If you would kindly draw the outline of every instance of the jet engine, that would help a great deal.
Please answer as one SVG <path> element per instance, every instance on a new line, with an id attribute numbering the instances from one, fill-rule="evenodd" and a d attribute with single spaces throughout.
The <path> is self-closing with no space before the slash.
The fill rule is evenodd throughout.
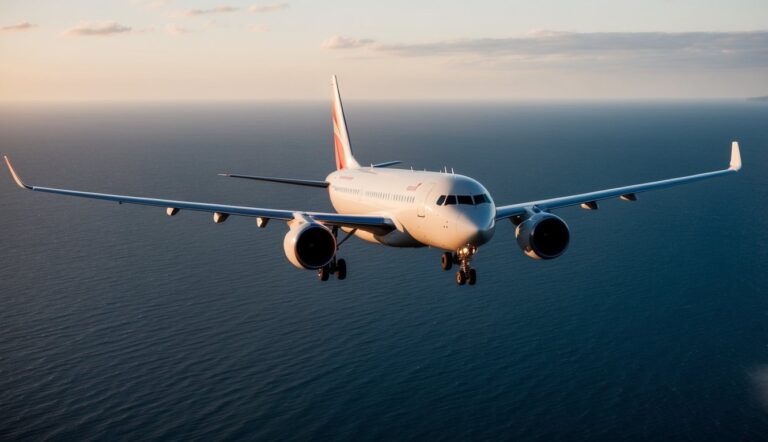
<path id="1" fill-rule="evenodd" d="M 290 229 L 284 239 L 284 252 L 289 261 L 296 267 L 302 269 L 318 269 L 326 265 L 332 260 L 336 253 L 336 240 L 334 235 L 329 229 L 322 225 L 312 221 L 299 220 L 295 220 L 290 223 Z"/>
<path id="2" fill-rule="evenodd" d="M 536 213 L 522 221 L 516 228 L 515 233 L 518 245 L 526 255 L 534 259 L 553 259 L 559 257 L 567 248 L 570 236 L 568 226 L 561 218 L 549 213 Z"/>

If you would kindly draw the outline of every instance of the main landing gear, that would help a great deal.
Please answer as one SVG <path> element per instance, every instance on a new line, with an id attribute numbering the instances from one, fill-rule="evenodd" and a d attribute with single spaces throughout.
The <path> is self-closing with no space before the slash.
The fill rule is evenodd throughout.
<path id="1" fill-rule="evenodd" d="M 471 245 L 467 245 L 455 251 L 457 253 L 445 252 L 441 257 L 441 265 L 442 269 L 447 271 L 451 269 L 453 264 L 458 264 L 460 267 L 456 274 L 456 281 L 458 285 L 464 285 L 468 283 L 470 285 L 475 285 L 477 281 L 476 269 L 472 268 L 470 264 L 472 258 L 477 252 L 477 247 Z"/>
<path id="2" fill-rule="evenodd" d="M 343 259 L 337 259 L 335 258 L 328 264 L 318 269 L 318 277 L 320 281 L 327 281 L 331 275 L 335 275 L 338 280 L 344 280 L 347 275 L 347 270 L 346 261 Z"/>
<path id="3" fill-rule="evenodd" d="M 317 272 L 319 281 L 327 281 L 333 274 L 338 280 L 342 280 L 346 279 L 347 273 L 347 269 L 346 260 L 339 258 L 339 260 L 335 254 L 331 262 L 322 267 Z M 337 255 L 340 246 L 356 232 L 356 229 L 352 229 L 343 239 L 337 243 Z M 338 227 L 333 227 L 332 232 L 335 238 L 338 236 Z"/>

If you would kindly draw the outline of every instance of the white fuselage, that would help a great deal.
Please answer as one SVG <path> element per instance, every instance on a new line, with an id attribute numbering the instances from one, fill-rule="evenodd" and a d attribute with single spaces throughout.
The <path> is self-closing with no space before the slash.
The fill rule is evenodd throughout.
<path id="1" fill-rule="evenodd" d="M 341 169 L 330 174 L 325 180 L 330 183 L 328 189 L 331 202 L 337 212 L 343 214 L 372 214 L 385 216 L 394 220 L 397 229 L 385 235 L 377 235 L 358 230 L 355 235 L 367 241 L 397 247 L 419 247 L 428 246 L 454 251 L 466 245 L 479 246 L 489 241 L 493 235 L 495 227 L 495 206 L 487 190 L 478 182 L 468 177 L 456 174 L 370 167 L 372 168 Z M 475 197 L 483 194 L 485 198 L 476 198 L 484 202 L 476 204 L 466 197 Z M 437 205 L 441 195 L 445 197 L 442 205 Z"/>

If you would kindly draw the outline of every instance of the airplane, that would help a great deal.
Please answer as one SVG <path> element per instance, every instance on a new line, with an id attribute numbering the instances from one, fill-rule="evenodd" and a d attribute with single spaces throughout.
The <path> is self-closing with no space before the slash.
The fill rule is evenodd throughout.
<path id="1" fill-rule="evenodd" d="M 564 207 L 577 206 L 587 210 L 597 210 L 599 201 L 615 198 L 634 203 L 639 193 L 726 175 L 740 171 L 742 164 L 738 141 L 732 142 L 729 167 L 721 170 L 585 193 L 514 204 L 497 206 L 487 189 L 475 179 L 448 171 L 437 172 L 390 168 L 401 161 L 392 161 L 364 166 L 357 161 L 353 152 L 336 76 L 332 76 L 332 119 L 336 169 L 322 181 L 224 173 L 220 176 L 326 189 L 335 213 L 271 209 L 98 193 L 27 185 L 21 179 L 6 155 L 5 161 L 14 181 L 21 189 L 130 204 L 164 207 L 168 216 L 175 216 L 182 210 L 212 212 L 214 223 L 222 223 L 232 216 L 254 217 L 258 228 L 265 228 L 270 220 L 287 222 L 288 230 L 283 242 L 284 254 L 296 268 L 316 271 L 320 281 L 327 281 L 332 274 L 340 281 L 347 277 L 347 262 L 338 256 L 340 246 L 352 236 L 374 243 L 392 247 L 429 247 L 442 250 L 441 267 L 447 271 L 457 264 L 455 280 L 458 285 L 476 285 L 478 272 L 470 265 L 479 248 L 491 240 L 498 222 L 509 219 L 515 226 L 516 240 L 523 253 L 532 259 L 549 260 L 561 256 L 569 245 L 570 231 L 564 220 L 550 212 Z M 339 240 L 340 231 L 346 235 Z"/>

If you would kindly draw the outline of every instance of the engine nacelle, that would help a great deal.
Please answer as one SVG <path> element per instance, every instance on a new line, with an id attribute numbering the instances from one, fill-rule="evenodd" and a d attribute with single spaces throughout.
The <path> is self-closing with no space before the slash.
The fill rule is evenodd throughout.
<path id="1" fill-rule="evenodd" d="M 307 222 L 298 219 L 290 222 L 290 229 L 284 239 L 284 252 L 289 261 L 296 267 L 302 269 L 318 269 L 326 265 L 332 260 L 336 253 L 336 240 L 332 232 L 324 226 L 315 222 Z"/>
<path id="2" fill-rule="evenodd" d="M 559 257 L 568 247 L 570 235 L 567 224 L 560 218 L 550 213 L 537 213 L 525 219 L 516 228 L 515 232 L 518 245 L 526 255 L 534 259 L 553 259 Z"/>

